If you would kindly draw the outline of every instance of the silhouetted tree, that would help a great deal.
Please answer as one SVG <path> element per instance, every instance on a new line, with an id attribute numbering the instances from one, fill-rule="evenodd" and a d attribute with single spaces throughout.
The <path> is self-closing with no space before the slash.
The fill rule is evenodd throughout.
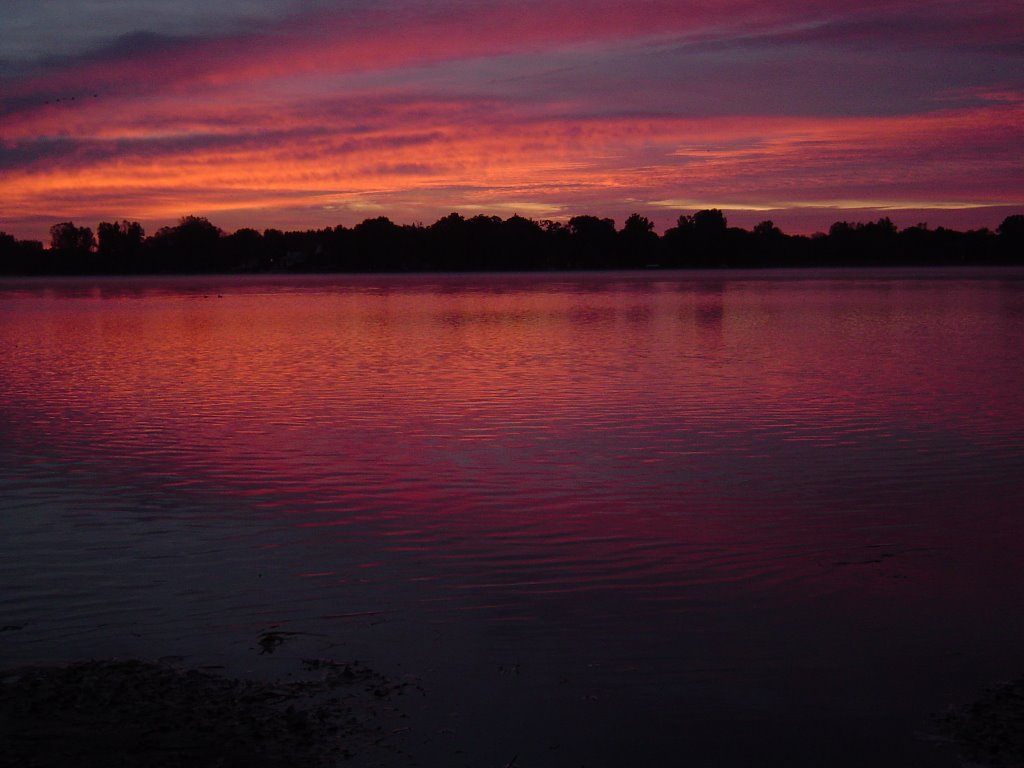
<path id="1" fill-rule="evenodd" d="M 544 232 L 537 223 L 530 219 L 515 214 L 501 223 L 498 235 L 499 239 L 496 250 L 498 254 L 497 268 L 508 270 L 534 270 L 548 266 L 544 251 Z"/>
<path id="2" fill-rule="evenodd" d="M 547 269 L 569 269 L 573 267 L 572 242 L 572 233 L 566 223 L 550 220 L 543 220 L 538 222 L 538 226 L 543 233 L 543 238 L 545 246 L 545 263 Z"/>
<path id="3" fill-rule="evenodd" d="M 20 240 L 4 232 L 0 232 L 0 274 L 37 274 L 42 272 L 51 271 L 51 266 L 46 258 L 42 241 Z"/>
<path id="4" fill-rule="evenodd" d="M 0 230 L 0 273 L 7 274 L 11 274 L 19 272 L 20 264 L 15 263 L 20 261 L 17 247 L 18 242 L 14 236 Z"/>
<path id="5" fill-rule="evenodd" d="M 1001 237 L 1016 241 L 1024 240 L 1024 215 L 1017 215 L 1007 216 L 997 228 L 997 234 Z"/>
<path id="6" fill-rule="evenodd" d="M 460 271 L 469 269 L 473 259 L 469 245 L 469 235 L 465 218 L 454 212 L 439 219 L 427 229 L 427 256 L 441 271 Z"/>
<path id="7" fill-rule="evenodd" d="M 402 252 L 404 239 L 402 229 L 388 218 L 383 216 L 364 220 L 353 228 L 353 255 L 352 266 L 358 271 L 381 271 L 386 272 L 402 270 L 407 253 Z"/>
<path id="8" fill-rule="evenodd" d="M 784 236 L 781 230 L 770 220 L 764 220 L 753 227 L 752 234 L 758 238 L 766 241 L 779 240 Z"/>
<path id="9" fill-rule="evenodd" d="M 470 260 L 465 268 L 473 271 L 486 270 L 491 271 L 500 269 L 503 259 L 503 248 L 500 252 L 495 246 L 501 237 L 502 231 L 502 221 L 500 217 L 478 214 L 468 219 L 465 224 L 467 243 Z"/>
<path id="10" fill-rule="evenodd" d="M 647 218 L 637 213 L 633 213 L 627 219 L 619 235 L 619 255 L 618 266 L 628 268 L 642 268 L 653 262 L 657 257 L 658 238 L 654 231 L 654 224 Z"/>
<path id="11" fill-rule="evenodd" d="M 87 227 L 77 227 L 70 221 L 53 225 L 50 229 L 51 239 L 50 249 L 71 253 L 86 253 L 94 249 L 96 245 L 95 238 L 91 229 Z"/>
<path id="12" fill-rule="evenodd" d="M 721 210 L 709 209 L 683 215 L 659 238 L 650 219 L 635 212 L 617 233 L 612 219 L 583 215 L 573 217 L 566 223 L 482 215 L 466 219 L 455 212 L 430 225 L 397 225 L 385 217 L 370 218 L 350 229 L 340 226 L 318 230 L 294 231 L 240 229 L 228 236 L 203 217 L 187 216 L 147 238 L 137 221 L 100 222 L 98 247 L 90 229 L 65 222 L 52 226 L 49 250 L 36 241 L 19 241 L 0 232 L 0 272 L 11 273 L 328 271 L 609 269 L 642 267 L 654 264 L 670 268 L 722 268 L 800 265 L 971 264 L 1024 263 L 1024 215 L 1008 216 L 995 232 L 984 229 L 961 232 L 919 224 L 900 231 L 888 217 L 865 223 L 835 222 L 827 233 L 810 237 L 786 235 L 770 221 L 759 222 L 751 231 L 729 226 Z"/>
<path id="13" fill-rule="evenodd" d="M 571 233 L 574 253 L 574 266 L 584 266 L 589 268 L 606 269 L 612 267 L 615 255 L 616 233 L 614 220 L 587 215 L 573 216 L 567 224 Z"/>
<path id="14" fill-rule="evenodd" d="M 1024 253 L 1024 215 L 1012 215 L 1005 218 L 997 228 L 1000 250 L 1004 260 L 1020 262 L 1022 253 Z"/>
<path id="15" fill-rule="evenodd" d="M 787 257 L 787 252 L 789 245 L 787 236 L 770 220 L 765 220 L 756 224 L 743 246 L 747 253 L 745 266 L 758 267 L 787 264 L 792 261 L 792 257 Z"/>
<path id="16" fill-rule="evenodd" d="M 885 263 L 901 263 L 905 261 L 898 237 L 898 232 L 894 223 L 887 217 L 874 222 L 851 224 L 845 221 L 833 223 L 829 231 L 828 240 L 822 244 L 824 248 L 823 259 L 824 263 L 859 263 L 863 265 Z"/>
<path id="17" fill-rule="evenodd" d="M 223 267 L 218 260 L 218 245 L 223 232 L 206 218 L 189 215 L 181 218 L 176 226 L 160 228 L 146 243 L 153 258 L 157 271 L 213 272 Z M 176 269 L 175 264 L 182 265 Z"/>
<path id="18" fill-rule="evenodd" d="M 218 245 L 220 254 L 216 261 L 228 272 L 253 272 L 268 271 L 273 267 L 269 255 L 269 249 L 262 236 L 257 230 L 250 228 L 241 228 L 233 233 L 222 237 Z"/>
<path id="19" fill-rule="evenodd" d="M 692 225 L 695 236 L 706 241 L 714 241 L 722 237 L 727 230 L 727 220 L 722 211 L 715 209 L 698 210 L 692 217 Z"/>
<path id="20" fill-rule="evenodd" d="M 665 266 L 678 267 L 695 267 L 706 268 L 723 266 L 726 244 L 727 220 L 719 209 L 703 209 L 691 215 L 679 215 L 675 228 L 666 233 L 666 241 L 662 249 Z"/>
<path id="21" fill-rule="evenodd" d="M 137 222 L 123 220 L 119 222 L 100 222 L 97 229 L 98 237 L 97 253 L 101 270 L 105 272 L 125 273 L 139 270 L 140 266 L 137 262 L 141 253 L 145 235 L 143 227 Z"/>
<path id="22" fill-rule="evenodd" d="M 660 257 L 660 263 L 667 268 L 680 268 L 684 266 L 690 250 L 692 237 L 692 216 L 686 215 L 680 215 L 677 219 L 676 225 L 666 230 L 659 245 Z"/>
<path id="23" fill-rule="evenodd" d="M 77 227 L 71 222 L 63 222 L 52 226 L 50 230 L 51 240 L 50 247 L 53 267 L 56 272 L 77 274 L 94 272 L 96 267 L 93 252 L 97 243 L 90 227 Z"/>

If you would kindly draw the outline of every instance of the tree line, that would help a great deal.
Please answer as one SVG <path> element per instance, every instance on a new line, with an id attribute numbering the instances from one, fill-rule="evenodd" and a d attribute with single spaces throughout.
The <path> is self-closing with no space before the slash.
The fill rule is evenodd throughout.
<path id="1" fill-rule="evenodd" d="M 189 216 L 148 236 L 138 221 L 100 222 L 96 230 L 65 221 L 51 226 L 49 247 L 0 232 L 0 275 L 336 272 L 492 271 L 801 267 L 822 266 L 1024 264 L 1024 215 L 1009 216 L 995 229 L 959 231 L 922 224 L 900 230 L 888 217 L 866 223 L 836 222 L 827 232 L 809 236 L 785 234 L 770 221 L 763 221 L 750 230 L 729 226 L 721 210 L 711 209 L 679 216 L 675 226 L 658 236 L 650 219 L 633 213 L 619 230 L 612 219 L 581 214 L 565 222 L 479 215 L 467 218 L 455 212 L 429 225 L 398 225 L 385 217 L 369 218 L 351 228 L 340 226 L 302 231 L 240 229 L 228 234 L 203 217 Z"/>

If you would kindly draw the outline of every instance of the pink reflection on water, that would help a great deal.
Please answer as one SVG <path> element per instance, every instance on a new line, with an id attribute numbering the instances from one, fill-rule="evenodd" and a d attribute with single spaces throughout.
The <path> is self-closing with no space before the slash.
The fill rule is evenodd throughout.
<path id="1" fill-rule="evenodd" d="M 0 606 L 27 628 L 16 650 L 85 645 L 97 655 L 137 642 L 146 651 L 190 637 L 202 649 L 243 646 L 269 625 L 319 639 L 331 654 L 358 648 L 438 673 L 429 706 L 443 719 L 468 711 L 459 730 L 492 741 L 515 719 L 538 745 L 544 732 L 578 762 L 602 763 L 628 740 L 628 758 L 686 755 L 709 764 L 810 764 L 826 753 L 832 765 L 918 765 L 918 718 L 999 675 L 1015 674 L 1024 627 L 1019 610 L 1024 558 L 1020 500 L 1024 495 L 1023 365 L 1024 281 L 950 273 L 927 279 L 831 273 L 809 276 L 518 276 L 280 280 L 73 282 L 58 290 L 0 283 L 0 477 L 4 576 L 13 587 Z M 522 685 L 497 672 L 522 662 Z M 501 763 L 471 751 L 466 764 Z"/>
<path id="2" fill-rule="evenodd" d="M 657 278 L 588 279 L 391 278 L 275 285 L 243 280 L 198 290 L 106 288 L 84 295 L 5 297 L 2 330 L 5 411 L 15 432 L 35 434 L 78 474 L 116 485 L 142 481 L 167 492 L 200 494 L 327 538 L 371 537 L 385 556 L 405 558 L 465 589 L 527 593 L 627 590 L 654 601 L 685 601 L 712 584 L 816 594 L 966 595 L 999 578 L 1020 549 L 1016 519 L 1024 403 L 1018 396 L 1023 364 L 1017 344 L 1024 326 L 1019 282 L 991 280 Z"/>

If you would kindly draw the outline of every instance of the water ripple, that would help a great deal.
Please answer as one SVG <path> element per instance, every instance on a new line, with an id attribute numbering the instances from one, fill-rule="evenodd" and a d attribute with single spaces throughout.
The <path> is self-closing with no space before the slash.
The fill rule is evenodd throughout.
<path id="1" fill-rule="evenodd" d="M 224 300 L 202 301 L 198 285 L 141 281 L 136 290 L 50 293 L 8 284 L 0 291 L 0 466 L 6 582 L 16 588 L 0 605 L 29 624 L 60 611 L 67 626 L 174 622 L 254 621 L 254 605 L 272 603 L 280 616 L 330 614 L 329 604 L 373 610 L 376 602 L 430 606 L 433 621 L 468 611 L 493 612 L 493 620 L 544 614 L 546 603 L 580 595 L 622 596 L 637 617 L 702 604 L 722 593 L 782 601 L 882 588 L 882 577 L 950 587 L 934 549 L 962 539 L 1009 558 L 1014 546 L 990 546 L 1014 529 L 1024 467 L 1024 401 L 1019 397 L 1024 361 L 1012 339 L 1024 338 L 1016 281 L 891 281 L 872 288 L 857 280 L 692 281 L 682 277 L 651 282 L 541 281 L 482 291 L 474 281 L 425 283 L 400 278 L 272 284 L 244 281 L 216 286 Z M 892 544 L 883 557 L 851 556 L 882 541 Z M 971 552 L 959 547 L 946 558 L 973 564 Z M 246 601 L 257 584 L 267 600 Z"/>

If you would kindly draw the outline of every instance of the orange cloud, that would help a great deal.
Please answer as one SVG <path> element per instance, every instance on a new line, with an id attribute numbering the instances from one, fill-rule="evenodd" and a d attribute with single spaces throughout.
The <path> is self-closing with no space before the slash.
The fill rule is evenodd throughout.
<path id="1" fill-rule="evenodd" d="M 225 138 L 219 131 L 192 133 L 191 117 L 179 136 L 134 131 L 132 139 L 107 138 L 113 127 L 82 116 L 83 134 L 72 138 L 80 146 L 56 162 L 11 169 L 0 182 L 9 217 L 33 218 L 57 209 L 78 218 L 131 216 L 146 220 L 167 219 L 192 211 L 214 216 L 218 211 L 261 210 L 282 206 L 321 206 L 337 215 L 379 199 L 436 202 L 440 212 L 457 207 L 532 203 L 553 211 L 610 199 L 633 200 L 638 208 L 671 206 L 673 201 L 773 208 L 850 199 L 998 205 L 1020 203 L 1018 179 L 1008 178 L 1005 187 L 992 186 L 993 173 L 982 173 L 985 184 L 972 180 L 979 169 L 1006 159 L 988 155 L 1020 138 L 1024 108 L 1014 103 L 915 117 L 873 118 L 763 118 L 753 124 L 749 118 L 683 119 L 678 118 L 610 117 L 574 120 L 519 118 L 503 109 L 494 114 L 460 104 L 416 102 L 377 105 L 382 115 L 377 126 L 357 131 L 350 122 L 330 131 L 298 112 L 282 113 L 247 132 Z M 83 129 L 95 125 L 95 135 Z"/>
<path id="2" fill-rule="evenodd" d="M 736 61 L 746 56 L 745 35 L 777 34 L 791 39 L 841 35 L 846 26 L 817 24 L 831 9 L 823 0 L 781 5 L 735 0 L 710 8 L 703 4 L 648 0 L 627 4 L 590 0 L 582 4 L 557 1 L 514 6 L 496 2 L 460 15 L 451 8 L 303 18 L 258 35 L 165 42 L 149 51 L 110 52 L 7 83 L 0 140 L 2 226 L 41 236 L 43 220 L 131 218 L 161 225 L 185 213 L 230 214 L 230 221 L 260 226 L 272 211 L 296 211 L 295 224 L 351 223 L 370 211 L 408 220 L 458 209 L 559 216 L 586 211 L 732 206 L 749 210 L 862 203 L 927 207 L 1024 204 L 1024 184 L 1018 153 L 1024 142 L 1024 101 L 1013 84 L 994 82 L 973 91 L 950 89 L 949 100 L 917 114 L 765 113 L 673 110 L 667 97 L 700 76 L 659 80 L 630 48 L 638 74 L 612 76 L 586 68 L 609 45 L 677 46 L 729 36 Z M 521 92 L 491 81 L 487 61 L 557 49 L 569 75 L 550 81 L 537 74 L 537 91 Z M 633 110 L 615 100 L 650 73 L 650 108 Z M 882 13 L 888 4 L 859 5 L 861 14 Z M 900 3 L 903 19 L 927 4 Z M 852 40 L 864 31 L 847 20 Z M 455 60 L 473 63 L 464 67 L 441 66 Z"/>

